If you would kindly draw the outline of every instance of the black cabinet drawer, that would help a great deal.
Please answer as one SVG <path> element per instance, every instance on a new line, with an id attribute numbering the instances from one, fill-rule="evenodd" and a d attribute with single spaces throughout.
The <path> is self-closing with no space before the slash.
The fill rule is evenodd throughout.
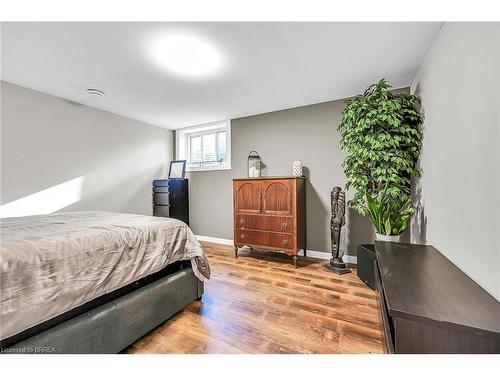
<path id="1" fill-rule="evenodd" d="M 153 204 L 156 205 L 169 205 L 169 194 L 167 193 L 153 193 Z"/>
<path id="2" fill-rule="evenodd" d="M 153 186 L 153 192 L 156 193 L 168 193 L 169 191 L 169 187 L 167 186 Z"/>
<path id="3" fill-rule="evenodd" d="M 169 181 L 171 180 L 165 179 L 160 179 L 158 180 L 154 180 L 153 183 L 153 187 L 168 187 L 169 185 Z"/>
<path id="4" fill-rule="evenodd" d="M 169 217 L 169 206 L 153 206 L 153 216 L 168 217 Z"/>

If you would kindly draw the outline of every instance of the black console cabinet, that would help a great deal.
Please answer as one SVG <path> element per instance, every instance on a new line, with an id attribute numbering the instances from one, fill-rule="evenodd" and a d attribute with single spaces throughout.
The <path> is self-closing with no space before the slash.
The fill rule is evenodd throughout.
<path id="1" fill-rule="evenodd" d="M 182 221 L 189 225 L 189 206 L 188 183 L 188 179 L 162 179 L 153 181 L 153 216 L 171 217 Z"/>
<path id="2" fill-rule="evenodd" d="M 374 271 L 387 351 L 397 353 L 500 353 L 500 302 L 489 294 L 432 246 L 375 241 L 376 259 Z"/>

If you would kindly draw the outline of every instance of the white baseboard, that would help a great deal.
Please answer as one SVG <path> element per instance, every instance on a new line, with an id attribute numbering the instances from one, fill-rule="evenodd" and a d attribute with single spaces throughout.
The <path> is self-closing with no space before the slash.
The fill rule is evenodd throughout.
<path id="1" fill-rule="evenodd" d="M 199 241 L 203 241 L 215 243 L 220 244 L 233 246 L 234 244 L 233 240 L 206 236 L 196 235 L 196 237 Z M 307 250 L 307 256 L 309 257 L 321 259 L 331 259 L 331 253 L 312 250 Z M 357 256 L 345 255 L 344 254 L 343 259 L 346 263 L 357 264 Z M 303 255 L 303 250 L 298 253 Z"/>
<path id="2" fill-rule="evenodd" d="M 234 246 L 234 241 L 230 239 L 225 239 L 213 237 L 206 236 L 196 235 L 196 238 L 200 241 L 210 242 L 220 244 Z"/>
<path id="3" fill-rule="evenodd" d="M 331 253 L 312 250 L 307 250 L 307 256 L 309 257 L 323 259 L 329 260 L 332 256 L 331 257 Z M 345 255 L 344 254 L 343 259 L 346 263 L 357 264 L 357 256 Z M 303 251 L 300 251 L 299 254 L 303 254 Z"/>
<path id="4" fill-rule="evenodd" d="M 344 255 L 343 258 L 343 260 L 347 263 L 353 264 L 357 264 L 357 256 L 348 255 Z"/>

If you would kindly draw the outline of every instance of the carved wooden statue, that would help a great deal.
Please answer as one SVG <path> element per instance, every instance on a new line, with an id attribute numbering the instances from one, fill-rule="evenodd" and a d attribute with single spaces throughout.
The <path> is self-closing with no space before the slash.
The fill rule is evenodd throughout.
<path id="1" fill-rule="evenodd" d="M 341 248 L 341 236 L 342 228 L 345 224 L 345 212 L 346 208 L 345 197 L 345 192 L 342 191 L 340 187 L 334 187 L 331 193 L 331 211 L 332 213 L 330 225 L 331 233 L 331 247 L 332 257 L 326 267 L 334 271 L 339 274 L 350 272 L 343 261 L 342 258 L 344 254 Z"/>

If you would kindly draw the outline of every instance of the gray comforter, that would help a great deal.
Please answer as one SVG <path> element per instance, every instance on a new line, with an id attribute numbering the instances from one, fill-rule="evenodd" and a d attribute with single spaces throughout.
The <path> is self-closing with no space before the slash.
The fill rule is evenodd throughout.
<path id="1" fill-rule="evenodd" d="M 101 212 L 73 212 L 47 215 L 1 219 L 0 250 L 0 340 L 9 337 L 155 272 L 176 261 L 191 260 L 193 271 L 200 280 L 211 275 L 208 262 L 199 243 L 187 225 L 180 221 L 173 219 L 138 215 Z"/>

